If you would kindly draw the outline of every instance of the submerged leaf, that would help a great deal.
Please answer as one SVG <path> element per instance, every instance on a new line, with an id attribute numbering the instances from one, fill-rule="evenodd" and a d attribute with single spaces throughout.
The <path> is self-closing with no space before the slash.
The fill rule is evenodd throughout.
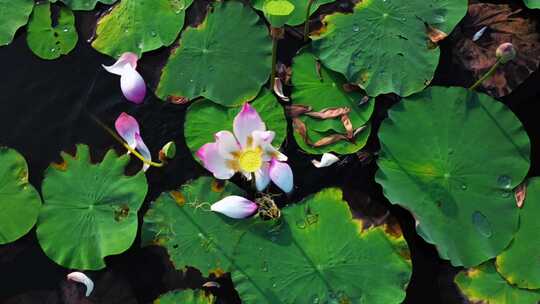
<path id="1" fill-rule="evenodd" d="M 83 10 L 87 11 L 89 10 L 93 10 L 98 2 L 100 3 L 107 4 L 112 4 L 118 0 L 48 0 L 53 3 L 57 2 L 61 2 L 65 4 L 71 8 L 73 10 Z"/>
<path id="2" fill-rule="evenodd" d="M 286 24 L 293 26 L 299 25 L 305 22 L 308 5 L 309 0 L 288 0 L 294 5 L 294 9 L 290 17 L 286 22 Z M 328 3 L 334 2 L 336 0 L 314 0 L 310 10 L 310 15 L 314 13 L 321 5 Z M 253 6 L 257 9 L 262 11 L 265 3 L 269 0 L 252 0 Z"/>

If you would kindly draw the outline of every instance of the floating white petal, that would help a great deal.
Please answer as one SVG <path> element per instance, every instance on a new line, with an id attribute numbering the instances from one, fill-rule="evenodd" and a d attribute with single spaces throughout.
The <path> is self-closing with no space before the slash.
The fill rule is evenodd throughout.
<path id="1" fill-rule="evenodd" d="M 232 218 L 237 219 L 242 219 L 250 216 L 254 214 L 258 208 L 257 204 L 245 198 L 239 196 L 231 195 L 233 196 L 228 196 L 217 202 L 211 205 L 211 210 L 225 215 Z"/>
<path id="2" fill-rule="evenodd" d="M 339 161 L 339 158 L 333 154 L 331 153 L 324 153 L 322 156 L 320 161 L 314 159 L 312 162 L 315 167 L 320 168 L 327 167 Z"/>
<path id="3" fill-rule="evenodd" d="M 86 287 L 86 291 L 85 296 L 87 297 L 90 295 L 94 288 L 94 284 L 92 280 L 82 272 L 72 272 L 67 275 L 67 279 L 71 281 L 73 281 L 84 284 Z"/>

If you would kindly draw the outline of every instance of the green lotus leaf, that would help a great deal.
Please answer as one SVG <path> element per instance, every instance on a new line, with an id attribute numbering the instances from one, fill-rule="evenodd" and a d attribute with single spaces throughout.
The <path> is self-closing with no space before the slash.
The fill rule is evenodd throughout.
<path id="1" fill-rule="evenodd" d="M 491 261 L 474 268 L 462 271 L 456 276 L 455 281 L 461 291 L 471 303 L 498 304 L 537 304 L 540 300 L 540 290 L 530 290 L 518 288 L 510 284 L 497 272 L 495 267 Z"/>
<path id="2" fill-rule="evenodd" d="M 245 221 L 233 220 L 209 211 L 209 205 L 229 195 L 238 195 L 243 196 L 244 192 L 234 184 L 227 182 L 223 185 L 219 185 L 212 177 L 201 177 L 183 186 L 180 190 L 162 194 L 156 201 L 152 203 L 151 207 L 144 217 L 142 243 L 146 245 L 153 244 L 164 246 L 167 250 L 171 260 L 177 269 L 182 269 L 188 266 L 197 268 L 205 275 L 217 269 L 230 269 L 232 261 L 232 250 L 244 230 L 236 227 L 245 225 Z"/>
<path id="3" fill-rule="evenodd" d="M 382 124 L 378 135 L 382 146 L 378 163 L 380 168 L 376 176 L 377 182 L 382 185 L 385 195 L 392 203 L 401 205 L 411 211 L 417 220 L 417 232 L 428 242 L 436 245 L 440 256 L 451 261 L 454 266 L 472 267 L 496 256 L 510 243 L 518 226 L 518 211 L 511 190 L 522 181 L 528 172 L 530 147 L 529 139 L 519 120 L 505 105 L 486 95 L 460 88 L 432 87 L 397 104 L 389 112 L 389 116 Z"/>
<path id="4" fill-rule="evenodd" d="M 539 9 L 540 7 L 540 0 L 524 0 L 525 5 L 529 8 L 532 9 Z"/>
<path id="5" fill-rule="evenodd" d="M 34 0 L 0 0 L 0 46 L 9 44 L 12 40 L 17 30 L 28 22 L 29 17 L 32 11 L 34 4 Z"/>
<path id="6" fill-rule="evenodd" d="M 358 84 L 365 89 L 370 97 L 385 93 L 395 93 L 401 96 L 407 96 L 424 89 L 431 81 L 439 61 L 440 49 L 429 42 L 427 26 L 446 33 L 450 32 L 465 15 L 467 8 L 467 0 L 366 0 L 357 3 L 352 14 L 336 13 L 325 17 L 323 21 L 324 26 L 322 30 L 312 36 L 314 52 L 326 67 L 344 74 L 349 81 Z"/>
<path id="7" fill-rule="evenodd" d="M 163 70 L 156 92 L 159 97 L 165 100 L 172 97 L 183 97 L 189 99 L 201 96 L 220 104 L 227 106 L 239 105 L 256 97 L 261 87 L 268 79 L 271 68 L 271 55 L 272 45 L 268 30 L 255 12 L 241 3 L 234 1 L 228 1 L 217 3 L 204 22 L 196 28 L 186 28 L 179 43 L 179 47 L 174 50 Z"/>
<path id="8" fill-rule="evenodd" d="M 37 236 L 42 249 L 49 258 L 66 268 L 95 270 L 105 268 L 104 257 L 121 253 L 128 249 L 134 241 L 137 231 L 137 212 L 142 204 L 147 192 L 146 178 L 142 171 L 133 176 L 124 176 L 124 170 L 130 159 L 128 155 L 119 156 L 113 151 L 108 151 L 100 164 L 91 164 L 89 149 L 87 145 L 78 145 L 76 157 L 63 153 L 64 162 L 59 165 L 52 165 L 46 170 L 42 190 L 44 204 L 39 215 L 37 227 Z"/>
<path id="9" fill-rule="evenodd" d="M 213 295 L 209 294 L 207 295 L 204 291 L 185 290 L 180 291 L 172 291 L 164 294 L 154 301 L 154 304 L 211 304 L 215 303 L 215 299 Z"/>
<path id="10" fill-rule="evenodd" d="M 132 52 L 138 54 L 139 56 L 143 53 L 157 49 L 163 46 L 169 46 L 175 41 L 181 30 L 184 24 L 185 12 L 194 0 L 122 0 L 109 12 L 99 19 L 96 31 L 96 37 L 91 45 L 98 51 L 111 56 L 117 58 L 124 52 Z"/>
<path id="11" fill-rule="evenodd" d="M 0 245 L 12 242 L 29 232 L 36 222 L 41 204 L 41 199 L 38 193 L 28 181 L 28 169 L 27 164 L 23 156 L 16 151 L 5 147 L 0 147 Z"/>
<path id="12" fill-rule="evenodd" d="M 240 107 L 232 108 L 228 108 L 212 103 L 207 100 L 203 100 L 191 104 L 188 109 L 185 120 L 184 131 L 186 143 L 193 155 L 205 144 L 214 141 L 214 134 L 222 130 L 228 130 L 232 132 L 234 118 L 240 111 Z M 258 97 L 251 103 L 266 124 L 267 130 L 275 131 L 275 137 L 273 141 L 274 146 L 279 147 L 286 137 L 287 133 L 287 123 L 283 108 L 277 101 L 273 94 L 264 88 Z"/>
<path id="13" fill-rule="evenodd" d="M 318 299 L 321 304 L 332 297 L 348 303 L 400 303 L 403 299 L 411 271 L 407 244 L 401 235 L 389 235 L 381 228 L 373 228 L 360 232 L 359 221 L 353 220 L 347 204 L 341 199 L 341 191 L 336 189 L 326 189 L 298 204 L 284 209 L 281 221 L 262 221 L 257 217 L 246 220 L 231 220 L 219 214 L 208 212 L 206 204 L 210 204 L 228 195 L 243 195 L 237 187 L 229 183 L 221 187 L 209 177 L 202 177 L 182 187 L 180 191 L 163 194 L 152 206 L 145 217 L 143 228 L 143 242 L 164 245 L 178 270 L 188 266 L 199 268 L 204 275 L 212 271 L 232 271 L 232 277 L 243 303 L 312 303 Z"/>
<path id="14" fill-rule="evenodd" d="M 382 304 L 401 303 L 405 296 L 405 289 L 411 276 L 411 264 L 407 257 L 409 253 L 407 245 L 402 235 L 390 235 L 379 227 L 361 231 L 361 221 L 353 219 L 347 203 L 342 200 L 341 190 L 333 188 L 325 189 L 297 204 L 282 210 L 282 224 L 276 227 L 261 225 L 252 226 L 249 232 L 243 235 L 234 254 L 236 267 L 232 272 L 232 278 L 243 303 L 293 303 L 297 304 L 320 303 L 361 303 Z"/>
<path id="15" fill-rule="evenodd" d="M 292 103 L 296 105 L 304 105 L 311 106 L 314 112 L 333 107 L 347 107 L 351 109 L 349 117 L 354 128 L 358 128 L 368 123 L 374 108 L 374 99 L 369 100 L 366 104 L 359 105 L 365 95 L 358 91 L 346 92 L 343 87 L 347 82 L 342 75 L 329 70 L 318 64 L 311 51 L 304 51 L 294 58 L 292 78 L 293 85 L 292 94 Z M 342 141 L 322 148 L 315 148 L 307 145 L 299 133 L 295 132 L 295 138 L 302 149 L 310 153 L 319 154 L 331 151 L 342 154 L 354 153 L 364 146 L 370 131 L 366 130 L 358 136 L 355 143 L 346 141 Z M 330 133 L 347 133 L 340 118 L 322 120 L 303 115 L 299 117 L 306 126 L 311 140 L 315 141 Z"/>
<path id="16" fill-rule="evenodd" d="M 73 10 L 85 10 L 83 11 L 93 10 L 98 2 L 109 5 L 112 4 L 118 0 L 48 0 L 53 3 L 60 2 L 62 2 Z"/>
<path id="17" fill-rule="evenodd" d="M 309 0 L 289 0 L 294 6 L 292 13 L 286 22 L 286 24 L 293 26 L 299 25 L 305 22 L 308 5 Z M 316 11 L 321 5 L 335 1 L 336 0 L 314 0 L 310 10 L 310 15 Z M 263 11 L 264 3 L 269 1 L 267 0 L 252 0 L 253 6 L 258 10 Z"/>
<path id="18" fill-rule="evenodd" d="M 28 45 L 34 54 L 43 59 L 55 59 L 67 54 L 76 47 L 78 36 L 75 26 L 75 18 L 73 13 L 68 7 L 60 7 L 58 18 L 54 25 L 51 17 L 50 2 L 43 2 L 35 5 L 28 26 L 27 33 L 27 41 Z"/>
<path id="19" fill-rule="evenodd" d="M 534 289 L 540 289 L 540 259 L 535 257 L 530 253 L 540 252 L 540 239 L 537 234 L 540 230 L 540 223 L 537 218 L 540 213 L 540 178 L 536 177 L 531 179 L 527 182 L 527 187 L 526 198 L 523 207 L 519 210 L 520 218 L 519 229 L 510 245 L 502 254 L 497 257 L 496 262 L 497 270 L 508 282 L 521 288 Z"/>

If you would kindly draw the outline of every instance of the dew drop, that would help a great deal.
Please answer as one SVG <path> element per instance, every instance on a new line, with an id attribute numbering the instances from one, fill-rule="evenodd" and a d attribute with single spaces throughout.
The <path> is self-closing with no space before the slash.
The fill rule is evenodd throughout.
<path id="1" fill-rule="evenodd" d="M 472 222 L 478 232 L 482 235 L 489 238 L 492 234 L 492 230 L 491 225 L 488 219 L 482 213 L 478 211 L 474 211 L 472 215 Z"/>
<path id="2" fill-rule="evenodd" d="M 129 29 L 125 29 L 124 32 L 127 33 L 129 32 Z"/>
<path id="3" fill-rule="evenodd" d="M 312 301 L 313 304 L 319 304 L 320 303 L 320 299 L 318 297 L 314 297 Z"/>
<path id="4" fill-rule="evenodd" d="M 360 28 L 357 24 L 354 24 L 352 28 L 353 32 L 359 32 Z"/>
<path id="5" fill-rule="evenodd" d="M 468 188 L 466 184 L 462 184 L 461 187 L 462 190 L 467 190 L 467 188 Z"/>
<path id="6" fill-rule="evenodd" d="M 157 35 L 157 33 L 155 31 L 151 31 L 151 35 L 152 37 L 156 37 Z"/>
<path id="7" fill-rule="evenodd" d="M 70 30 L 66 27 L 64 27 L 63 30 L 63 32 L 67 32 Z"/>
<path id="8" fill-rule="evenodd" d="M 276 288 L 277 286 L 276 282 L 275 284 L 274 282 L 272 285 L 273 288 Z"/>
<path id="9" fill-rule="evenodd" d="M 264 263 L 263 261 L 263 265 L 262 270 L 264 272 L 268 272 L 268 266 L 266 260 Z"/>
<path id="10" fill-rule="evenodd" d="M 55 48 L 51 48 L 50 50 L 51 52 L 55 52 L 57 50 Z"/>
<path id="11" fill-rule="evenodd" d="M 511 196 L 511 192 L 509 191 L 503 191 L 505 190 L 501 191 L 501 195 L 503 198 L 507 198 Z"/>
<path id="12" fill-rule="evenodd" d="M 505 189 L 509 189 L 511 188 L 511 184 L 512 182 L 511 177 L 510 177 L 506 175 L 502 175 L 497 178 L 497 182 L 499 186 Z"/>

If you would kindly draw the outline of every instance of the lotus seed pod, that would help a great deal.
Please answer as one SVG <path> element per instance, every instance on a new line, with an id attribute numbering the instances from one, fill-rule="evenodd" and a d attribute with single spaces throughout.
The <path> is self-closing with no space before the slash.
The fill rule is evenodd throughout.
<path id="1" fill-rule="evenodd" d="M 514 59 L 516 55 L 516 51 L 512 43 L 503 43 L 497 48 L 496 52 L 496 56 L 499 60 L 500 58 L 501 63 L 506 63 Z"/>

